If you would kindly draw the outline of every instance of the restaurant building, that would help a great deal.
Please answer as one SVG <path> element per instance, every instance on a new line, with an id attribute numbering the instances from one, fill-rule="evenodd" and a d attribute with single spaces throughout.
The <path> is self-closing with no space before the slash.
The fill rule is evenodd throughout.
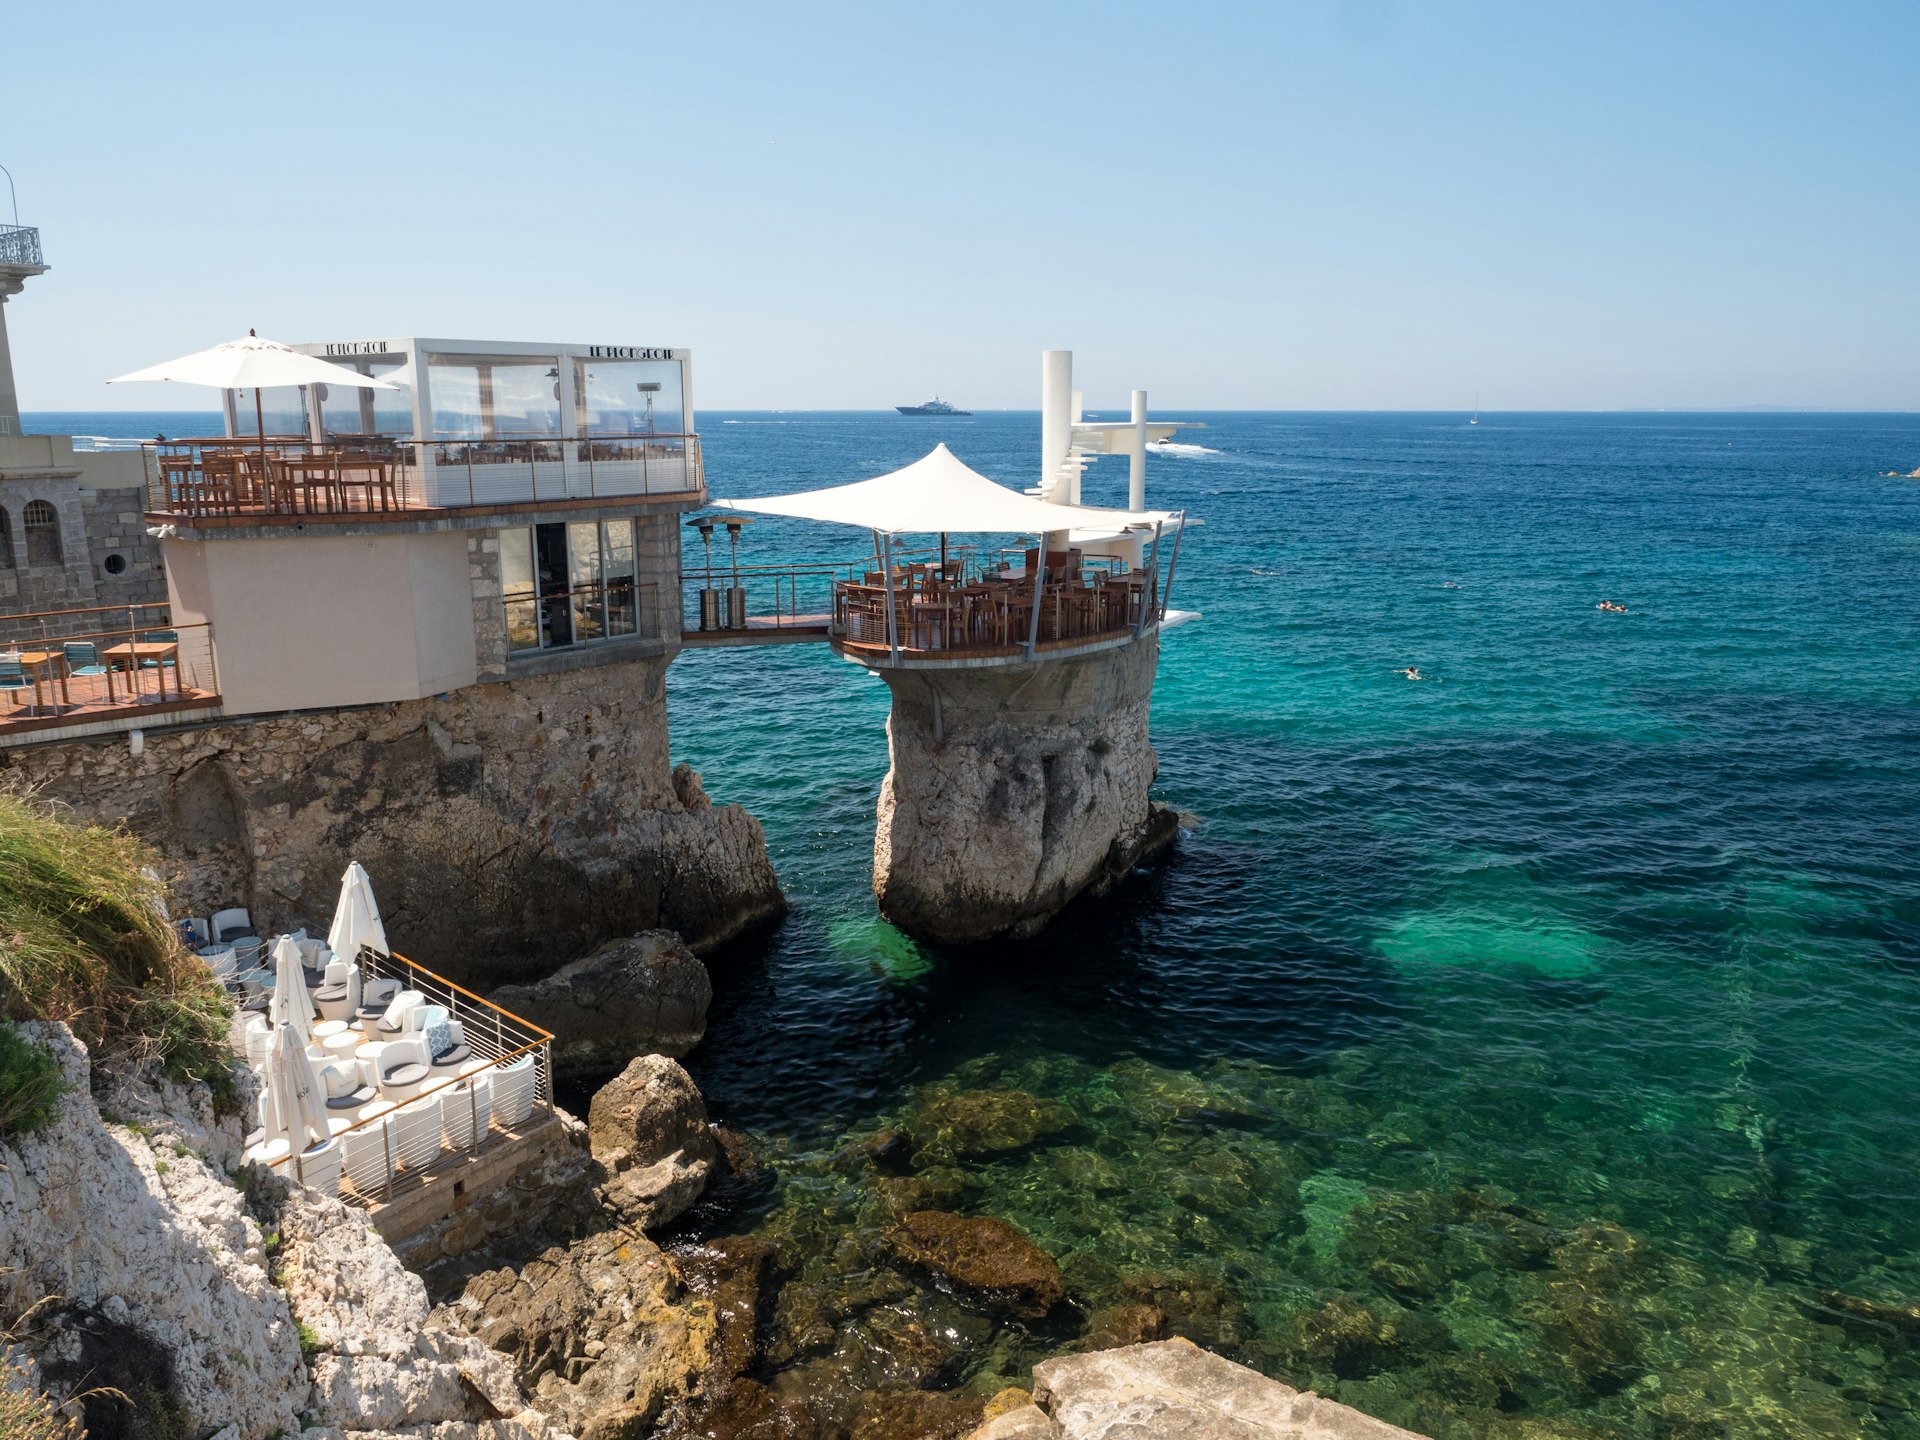
<path id="1" fill-rule="evenodd" d="M 152 446 L 146 518 L 162 538 L 173 628 L 207 627 L 221 714 L 242 715 L 425 698 L 479 682 L 538 675 L 612 660 L 671 654 L 678 644 L 679 515 L 705 500 L 686 349 L 625 345 L 516 343 L 407 338 L 316 342 L 294 348 L 393 386 L 377 390 L 319 384 L 223 393 L 226 435 Z"/>

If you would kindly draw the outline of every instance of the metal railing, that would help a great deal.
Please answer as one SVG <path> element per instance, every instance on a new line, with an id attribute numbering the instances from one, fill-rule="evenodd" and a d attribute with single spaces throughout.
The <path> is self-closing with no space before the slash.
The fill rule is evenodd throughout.
<path id="1" fill-rule="evenodd" d="M 37 227 L 0 224 L 0 265 L 44 268 L 40 237 Z"/>
<path id="2" fill-rule="evenodd" d="M 136 714 L 219 704 L 220 696 L 211 627 L 207 623 L 172 624 L 165 606 L 138 606 L 0 617 L 0 735 L 88 725 Z"/>
<path id="3" fill-rule="evenodd" d="M 427 1003 L 444 1007 L 461 1026 L 462 1040 L 480 1063 L 462 1066 L 403 1099 L 332 1132 L 330 1139 L 343 1158 L 349 1135 L 362 1135 L 380 1128 L 382 1181 L 362 1190 L 343 1159 L 338 1166 L 340 1200 L 369 1209 L 423 1187 L 430 1177 L 469 1163 L 492 1144 L 517 1139 L 520 1133 L 502 1123 L 490 1092 L 484 1124 L 481 1119 L 478 1077 L 491 1076 L 497 1083 L 504 1068 L 530 1055 L 534 1061 L 531 1117 L 553 1113 L 551 1054 L 552 1034 L 404 957 L 363 948 L 358 958 L 363 982 L 394 978 L 403 990 L 419 990 Z M 441 1132 L 430 1161 L 412 1164 L 406 1151 L 411 1139 L 395 1135 L 394 1118 L 407 1106 L 440 1095 Z M 268 1162 L 271 1168 L 290 1166 L 303 1183 L 315 1163 L 312 1151 L 290 1153 Z M 465 1134 L 465 1144 L 446 1143 L 456 1130 Z M 466 1125 L 457 1126 L 464 1105 Z"/>
<path id="4" fill-rule="evenodd" d="M 148 513 L 177 518 L 254 518 L 397 514 L 425 509 L 493 508 L 507 505 L 697 492 L 705 485 L 699 436 L 654 434 L 558 438 L 401 440 L 381 437 L 334 437 L 321 444 L 290 436 L 189 438 L 148 442 L 144 446 Z"/>
<path id="5" fill-rule="evenodd" d="M 758 565 L 682 571 L 679 580 L 681 633 L 825 627 L 833 611 L 836 586 L 862 573 L 856 564 L 819 562 L 782 565 Z"/>

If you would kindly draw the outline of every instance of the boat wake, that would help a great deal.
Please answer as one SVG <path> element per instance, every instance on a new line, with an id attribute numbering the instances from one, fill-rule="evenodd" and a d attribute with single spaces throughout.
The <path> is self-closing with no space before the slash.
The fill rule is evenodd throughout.
<path id="1" fill-rule="evenodd" d="M 1198 444 L 1170 441 L 1148 442 L 1146 448 L 1149 453 L 1159 455 L 1193 457 L 1210 456 L 1217 456 L 1224 453 L 1216 449 Z"/>

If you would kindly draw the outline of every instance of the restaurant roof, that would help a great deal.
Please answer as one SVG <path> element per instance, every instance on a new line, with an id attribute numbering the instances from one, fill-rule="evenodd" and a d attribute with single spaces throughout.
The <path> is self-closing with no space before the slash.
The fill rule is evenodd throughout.
<path id="1" fill-rule="evenodd" d="M 1174 519 L 1173 513 L 1052 504 L 1005 487 L 965 465 L 942 443 L 926 456 L 901 469 L 869 480 L 782 496 L 714 501 L 719 508 L 782 515 L 861 527 L 889 533 L 1034 533 L 1082 528 L 1115 532 L 1131 526 L 1151 527 Z"/>

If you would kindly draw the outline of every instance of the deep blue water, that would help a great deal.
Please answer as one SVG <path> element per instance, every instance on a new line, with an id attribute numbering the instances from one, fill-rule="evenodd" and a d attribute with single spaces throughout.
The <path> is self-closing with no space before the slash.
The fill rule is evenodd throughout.
<path id="1" fill-rule="evenodd" d="M 773 1346 L 776 1388 L 813 1393 L 922 1382 L 993 1390 L 1129 1303 L 1158 1305 L 1169 1328 L 1417 1429 L 1449 1436 L 1920 1436 L 1920 481 L 1886 476 L 1920 467 L 1920 416 L 1534 415 L 1219 414 L 1149 465 L 1149 501 L 1205 518 L 1183 543 L 1172 603 L 1204 617 L 1167 633 L 1153 707 L 1160 797 L 1201 817 L 1172 858 L 1026 944 L 927 952 L 876 920 L 869 890 L 874 798 L 886 765 L 884 685 L 815 647 L 683 654 L 668 677 L 674 755 L 761 818 L 792 912 L 777 931 L 716 958 L 710 1037 L 690 1062 L 716 1116 L 751 1134 L 771 1179 L 701 1219 L 778 1238 L 789 1275 Z M 918 457 L 938 439 L 997 479 L 1031 482 L 1038 416 L 704 415 L 701 421 L 713 494 L 753 495 L 867 477 Z M 1073 1302 L 1043 1326 L 985 1318 L 932 1291 L 890 1291 L 878 1250 L 902 1201 L 1007 1218 L 1062 1262 Z M 1012 1089 L 1064 1105 L 1068 1127 L 986 1156 L 950 1154 L 952 1113 Z M 859 554 L 863 537 L 769 519 L 750 529 L 744 560 Z M 931 1382 L 904 1360 L 903 1324 L 948 1337 L 962 1353 Z M 847 1158 L 848 1143 L 899 1127 L 916 1150 L 900 1174 Z M 1090 499 L 1120 498 L 1123 461 L 1095 466 Z M 189 430 L 183 417 L 143 417 L 132 434 Z M 802 1324 L 810 1295 L 830 1325 Z"/>

